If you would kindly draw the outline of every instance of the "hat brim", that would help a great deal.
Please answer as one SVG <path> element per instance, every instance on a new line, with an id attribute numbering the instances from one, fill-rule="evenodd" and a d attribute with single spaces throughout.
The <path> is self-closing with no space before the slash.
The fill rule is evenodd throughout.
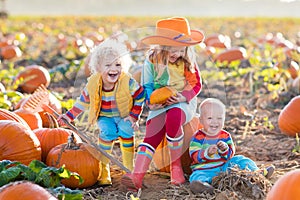
<path id="1" fill-rule="evenodd" d="M 174 46 L 190 46 L 198 44 L 204 41 L 204 35 L 201 31 L 195 30 L 191 30 L 191 35 L 188 36 L 188 40 L 176 40 L 172 38 L 160 35 L 156 35 L 148 36 L 142 39 L 141 42 L 148 45 L 155 45 Z"/>

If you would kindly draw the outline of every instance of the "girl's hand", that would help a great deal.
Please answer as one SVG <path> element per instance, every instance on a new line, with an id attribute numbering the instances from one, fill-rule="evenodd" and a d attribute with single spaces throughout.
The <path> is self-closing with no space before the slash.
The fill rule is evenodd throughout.
<path id="1" fill-rule="evenodd" d="M 139 129 L 139 125 L 137 120 L 134 118 L 130 116 L 129 116 L 125 118 L 124 117 L 124 121 L 130 121 L 132 125 L 131 127 L 135 130 L 133 131 L 137 131 Z"/>
<path id="2" fill-rule="evenodd" d="M 182 93 L 177 92 L 176 95 L 177 96 L 172 96 L 166 101 L 165 105 L 170 105 L 175 104 L 181 102 L 186 102 L 186 97 L 181 94 Z"/>
<path id="3" fill-rule="evenodd" d="M 67 123 L 65 122 L 71 123 L 71 119 L 64 114 L 60 115 L 57 119 L 57 123 L 58 121 L 59 126 L 67 126 Z"/>
<path id="4" fill-rule="evenodd" d="M 152 110 L 157 110 L 162 108 L 165 106 L 162 104 L 148 104 L 149 109 Z"/>
<path id="5" fill-rule="evenodd" d="M 208 151 L 208 155 L 211 156 L 217 153 L 218 148 L 217 145 L 211 145 L 210 147 L 209 145 Z"/>
<path id="6" fill-rule="evenodd" d="M 217 147 L 222 151 L 226 151 L 228 149 L 228 145 L 223 141 L 219 141 L 217 144 Z"/>

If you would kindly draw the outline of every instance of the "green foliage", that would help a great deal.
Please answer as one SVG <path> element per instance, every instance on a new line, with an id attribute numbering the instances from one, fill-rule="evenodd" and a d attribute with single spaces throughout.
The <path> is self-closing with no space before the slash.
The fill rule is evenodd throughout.
<path id="1" fill-rule="evenodd" d="M 67 178 L 74 177 L 79 180 L 79 184 L 83 182 L 83 180 L 76 172 L 71 172 L 63 167 L 58 168 L 46 166 L 43 162 L 37 160 L 33 160 L 28 166 L 24 165 L 19 162 L 12 161 L 6 160 L 2 160 L 0 163 L 0 187 L 14 181 L 23 180 L 27 180 L 37 184 L 43 187 L 50 188 L 55 192 L 61 199 L 70 200 L 82 199 L 82 195 L 80 190 L 75 190 L 73 191 L 67 188 L 64 188 L 60 183 L 63 178 Z"/>

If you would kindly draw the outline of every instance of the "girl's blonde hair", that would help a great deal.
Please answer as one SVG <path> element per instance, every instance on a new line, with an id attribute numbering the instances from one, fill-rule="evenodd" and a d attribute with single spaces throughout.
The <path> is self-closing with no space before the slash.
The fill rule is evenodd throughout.
<path id="1" fill-rule="evenodd" d="M 100 73 L 103 67 L 102 65 L 104 60 L 111 59 L 111 63 L 112 62 L 116 59 L 120 59 L 121 60 L 122 70 L 123 71 L 127 72 L 132 63 L 132 60 L 128 49 L 125 43 L 126 37 L 127 36 L 123 33 L 116 35 L 115 35 L 105 40 L 94 48 L 91 53 L 91 57 L 89 62 L 89 66 L 92 73 Z"/>
<path id="2" fill-rule="evenodd" d="M 158 46 L 153 46 L 148 52 L 148 57 L 151 63 L 152 62 L 153 63 L 156 71 L 158 71 L 158 64 L 168 65 L 169 51 L 170 47 L 168 46 L 164 46 L 156 45 Z M 197 65 L 196 60 L 196 54 L 195 54 L 193 46 L 187 46 L 186 48 L 185 46 L 185 51 L 184 55 L 175 62 L 175 64 L 178 64 L 183 61 L 186 68 L 187 67 L 191 72 L 195 72 L 195 66 Z"/>

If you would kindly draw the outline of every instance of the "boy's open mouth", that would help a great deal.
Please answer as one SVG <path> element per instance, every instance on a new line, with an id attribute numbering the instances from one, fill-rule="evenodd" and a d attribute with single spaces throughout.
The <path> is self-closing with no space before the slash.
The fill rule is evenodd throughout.
<path id="1" fill-rule="evenodd" d="M 109 76 L 113 78 L 117 76 L 118 76 L 119 73 L 117 72 L 115 73 L 108 73 Z"/>

